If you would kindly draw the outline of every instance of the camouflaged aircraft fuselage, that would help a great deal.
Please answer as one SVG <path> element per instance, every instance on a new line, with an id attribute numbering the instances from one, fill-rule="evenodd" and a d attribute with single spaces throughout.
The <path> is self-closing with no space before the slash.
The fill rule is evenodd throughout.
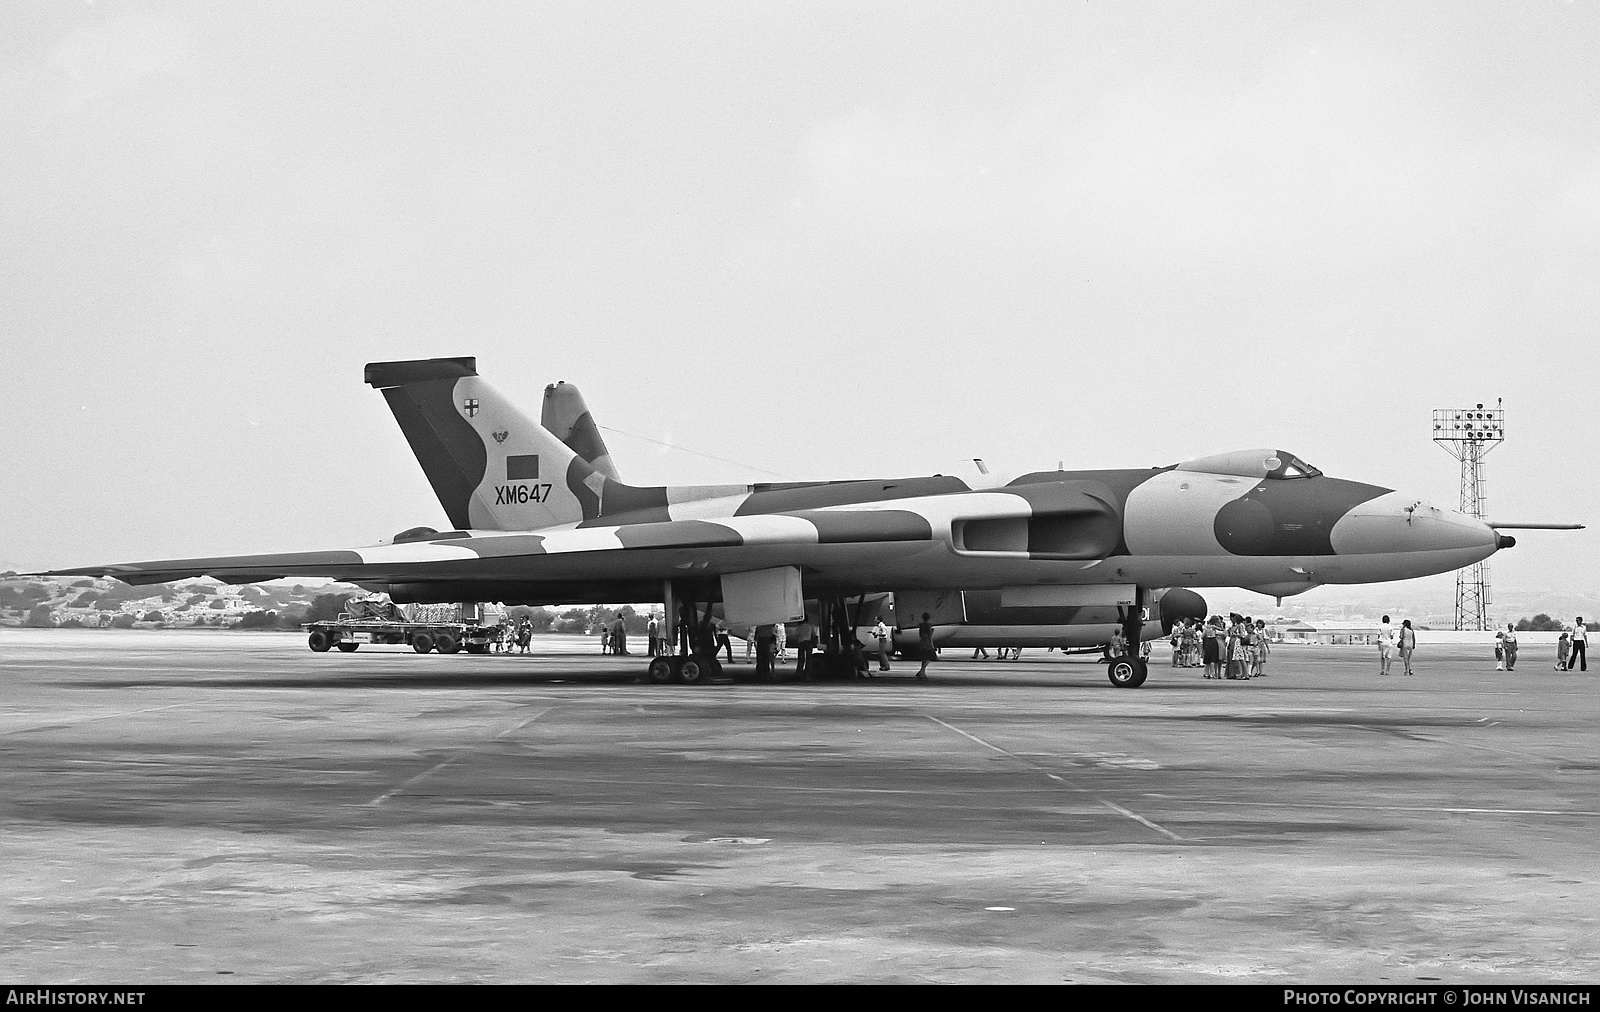
<path id="1" fill-rule="evenodd" d="M 710 587 L 721 575 L 796 566 L 809 596 L 957 587 L 976 590 L 1043 585 L 1130 584 L 1142 587 L 1245 587 L 1280 596 L 1317 586 L 1398 580 L 1452 571 L 1479 561 L 1509 543 L 1483 522 L 1408 494 L 1323 474 L 1282 449 L 1241 450 L 1159 468 L 1033 472 L 1000 487 L 972 488 L 956 477 L 939 476 L 839 482 L 673 487 L 631 487 L 598 470 L 548 430 L 521 413 L 478 376 L 473 358 L 369 364 L 365 379 L 382 391 L 456 531 L 423 530 L 389 544 L 338 550 L 143 562 L 57 571 L 64 575 L 108 575 L 136 584 L 207 575 L 233 583 L 318 575 L 387 590 L 398 600 L 554 603 L 658 600 L 667 580 Z M 586 418 L 570 422 L 579 435 Z"/>

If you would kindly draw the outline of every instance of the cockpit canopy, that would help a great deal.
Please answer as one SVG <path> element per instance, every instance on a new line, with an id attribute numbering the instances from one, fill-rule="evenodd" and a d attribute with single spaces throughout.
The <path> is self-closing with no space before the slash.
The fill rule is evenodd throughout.
<path id="1" fill-rule="evenodd" d="M 1271 449 L 1253 449 L 1234 451 L 1200 458 L 1176 465 L 1176 470 L 1182 471 L 1229 475 L 1257 479 L 1287 480 L 1320 476 L 1322 472 L 1287 451 Z"/>

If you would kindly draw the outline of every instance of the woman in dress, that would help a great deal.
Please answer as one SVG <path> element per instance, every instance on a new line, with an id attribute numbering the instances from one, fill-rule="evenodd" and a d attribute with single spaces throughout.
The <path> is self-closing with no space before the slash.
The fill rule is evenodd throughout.
<path id="1" fill-rule="evenodd" d="M 933 642 L 933 626 L 930 613 L 924 612 L 921 617 L 921 621 L 918 626 L 919 646 L 921 665 L 916 675 L 917 679 L 923 681 L 927 680 L 926 672 L 929 663 L 935 656 L 935 650 Z"/>

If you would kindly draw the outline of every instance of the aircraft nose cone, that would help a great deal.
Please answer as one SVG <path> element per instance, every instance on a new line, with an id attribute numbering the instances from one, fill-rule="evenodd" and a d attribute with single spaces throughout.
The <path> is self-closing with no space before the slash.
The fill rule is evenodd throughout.
<path id="1" fill-rule="evenodd" d="M 1466 565 L 1487 557 L 1510 541 L 1480 520 L 1453 510 L 1442 509 L 1418 497 L 1400 492 L 1390 492 L 1352 508 L 1333 527 L 1330 540 L 1337 555 L 1363 555 L 1401 553 L 1448 553 L 1463 558 L 1457 565 Z"/>
<path id="2" fill-rule="evenodd" d="M 1498 538 L 1497 549 L 1504 549 L 1516 546 L 1516 539 L 1510 535 L 1498 534 Z"/>

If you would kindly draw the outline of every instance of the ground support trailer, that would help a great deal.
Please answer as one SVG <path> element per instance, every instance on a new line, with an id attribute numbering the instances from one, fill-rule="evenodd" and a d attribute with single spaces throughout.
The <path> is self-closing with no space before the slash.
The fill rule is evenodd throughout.
<path id="1" fill-rule="evenodd" d="M 469 653 L 488 653 L 492 642 L 498 639 L 499 627 L 452 623 L 424 623 L 359 620 L 347 621 L 338 620 L 306 624 L 309 648 L 320 653 L 335 648 L 343 652 L 353 652 L 364 642 L 392 644 L 409 644 L 418 654 L 434 650 L 446 654 L 453 654 L 464 650 Z"/>
<path id="2" fill-rule="evenodd" d="M 484 609 L 480 605 L 416 606 L 403 610 L 381 596 L 350 600 L 337 620 L 312 622 L 305 625 L 310 649 L 316 653 L 335 648 L 343 652 L 353 652 L 364 642 L 390 644 L 409 644 L 418 654 L 434 650 L 447 655 L 459 652 L 487 653 L 500 635 L 501 625 L 483 623 Z"/>

